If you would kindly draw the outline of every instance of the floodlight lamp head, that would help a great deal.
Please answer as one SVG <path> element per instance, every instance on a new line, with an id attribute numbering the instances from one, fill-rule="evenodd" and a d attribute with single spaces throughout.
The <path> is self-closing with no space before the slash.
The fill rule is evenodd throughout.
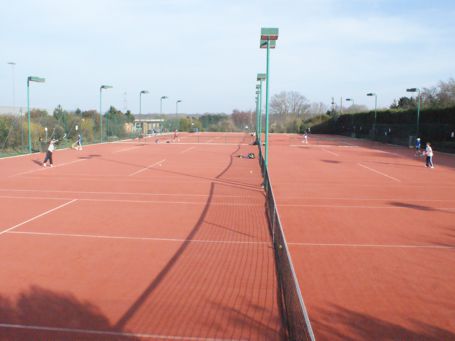
<path id="1" fill-rule="evenodd" d="M 28 78 L 28 82 L 33 81 L 31 82 L 35 82 L 44 83 L 45 82 L 45 78 L 37 77 L 33 76 L 29 76 Z"/>
<path id="2" fill-rule="evenodd" d="M 139 93 L 143 94 L 147 94 L 150 92 L 147 90 L 143 90 Z"/>
<path id="3" fill-rule="evenodd" d="M 100 90 L 105 89 L 110 89 L 114 87 L 110 85 L 109 85 L 101 85 Z"/>
<path id="4" fill-rule="evenodd" d="M 258 73 L 257 76 L 257 81 L 266 80 L 266 74 L 264 73 Z"/>
<path id="5" fill-rule="evenodd" d="M 161 99 L 167 99 L 169 97 L 165 96 L 162 96 Z"/>
<path id="6" fill-rule="evenodd" d="M 264 40 L 275 41 L 278 39 L 279 29 L 277 28 L 261 28 L 261 40 Z"/>
<path id="7" fill-rule="evenodd" d="M 373 93 L 368 93 L 365 95 L 370 96 L 375 96 L 375 94 Z"/>
<path id="8" fill-rule="evenodd" d="M 409 88 L 405 90 L 408 92 L 416 92 L 417 90 L 417 88 Z"/>

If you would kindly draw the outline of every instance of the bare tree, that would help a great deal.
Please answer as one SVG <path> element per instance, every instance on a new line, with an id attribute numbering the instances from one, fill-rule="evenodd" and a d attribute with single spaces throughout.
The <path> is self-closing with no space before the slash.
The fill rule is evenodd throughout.
<path id="1" fill-rule="evenodd" d="M 299 117 L 303 117 L 307 112 L 310 106 L 306 97 L 295 91 L 283 91 L 273 96 L 270 103 L 271 113 L 273 115 L 278 115 L 282 118 L 291 115 Z"/>

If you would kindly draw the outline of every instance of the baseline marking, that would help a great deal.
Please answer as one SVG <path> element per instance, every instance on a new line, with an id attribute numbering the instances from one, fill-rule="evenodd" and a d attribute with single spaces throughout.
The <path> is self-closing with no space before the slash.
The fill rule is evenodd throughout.
<path id="1" fill-rule="evenodd" d="M 169 204 L 200 205 L 207 205 L 207 201 L 167 201 L 145 200 L 119 199 L 102 199 L 82 198 L 74 199 L 74 200 L 94 202 L 120 202 L 124 203 L 161 204 Z M 70 198 L 62 197 L 41 197 L 37 196 L 33 197 L 21 196 L 0 196 L 0 198 L 11 199 L 19 199 L 42 200 L 70 200 Z M 250 202 L 244 203 L 232 202 L 215 202 L 210 202 L 210 205 L 219 206 L 219 205 L 224 206 L 250 207 L 263 207 L 263 204 L 255 204 Z"/>
<path id="2" fill-rule="evenodd" d="M 328 153 L 332 154 L 336 156 L 338 156 L 340 155 L 336 153 L 328 150 L 324 148 L 321 148 L 322 150 Z"/>
<path id="3" fill-rule="evenodd" d="M 51 167 L 46 167 L 46 168 L 41 166 L 40 168 L 32 170 L 14 174 L 9 176 L 10 178 L 13 177 L 17 176 L 31 173 L 41 171 L 45 171 L 49 169 Z M 52 169 L 61 167 L 79 162 L 85 161 L 89 159 L 79 159 L 77 160 L 61 164 L 55 165 L 57 166 L 52 167 Z"/>
<path id="4" fill-rule="evenodd" d="M 381 175 L 388 178 L 398 182 L 400 182 L 402 181 L 394 177 L 388 175 L 379 171 L 364 165 L 360 163 L 358 163 L 358 165 L 369 170 L 373 172 Z"/>
<path id="5" fill-rule="evenodd" d="M 177 193 L 152 193 L 130 192 L 117 192 L 101 191 L 97 192 L 93 191 L 76 191 L 54 190 L 46 190 L 24 189 L 4 189 L 0 188 L 0 191 L 7 192 L 28 192 L 51 193 L 58 193 L 81 194 L 94 194 L 101 195 L 105 194 L 110 195 L 126 195 L 149 196 L 163 196 L 198 197 L 208 197 L 210 194 L 199 194 Z M 252 196 L 236 195 L 221 194 L 217 194 L 215 198 L 245 198 L 252 199 L 257 198 Z M 4 197 L 10 198 L 10 196 L 6 196 Z M 455 200 L 450 200 L 455 202 Z"/>
<path id="6" fill-rule="evenodd" d="M 133 176 L 150 169 L 157 165 L 161 165 L 162 163 L 166 161 L 166 159 L 162 159 L 164 160 L 161 160 L 155 163 L 144 168 L 130 174 L 127 176 Z"/>
<path id="7" fill-rule="evenodd" d="M 131 150 L 136 149 L 144 146 L 142 144 L 141 146 L 137 146 L 128 148 L 125 148 L 112 152 L 113 154 L 117 153 L 121 153 L 122 152 Z"/>
<path id="8" fill-rule="evenodd" d="M 455 249 L 455 245 L 449 245 L 445 246 L 439 245 L 417 245 L 395 244 L 397 245 L 389 244 L 352 244 L 330 243 L 298 243 L 288 242 L 288 245 L 318 247 L 351 247 L 355 248 L 359 247 L 370 248 L 412 248 L 435 249 Z"/>
<path id="9" fill-rule="evenodd" d="M 36 216 L 29 219 L 14 226 L 0 232 L 0 236 L 1 235 L 10 231 L 14 229 L 27 223 L 37 219 L 52 212 L 64 207 L 78 200 L 79 199 L 74 199 L 70 201 L 63 204 L 59 206 L 49 210 Z"/>
<path id="10" fill-rule="evenodd" d="M 219 244 L 224 244 L 247 245 L 271 245 L 271 242 L 249 241 L 209 240 L 190 239 L 168 238 L 146 237 L 136 237 L 120 236 L 98 235 L 82 234 L 62 233 L 40 232 L 18 231 L 11 231 L 7 234 L 17 234 L 28 235 L 41 236 L 64 237 L 76 237 L 83 238 L 106 239 L 131 240 L 148 241 L 156 241 L 179 242 L 181 243 L 186 242 L 196 243 Z"/>
<path id="11" fill-rule="evenodd" d="M 29 325 L 11 324 L 0 323 L 0 328 L 21 329 L 38 331 L 59 332 L 64 332 L 68 333 L 100 335 L 108 336 L 127 337 L 132 337 L 149 338 L 171 340 L 187 340 L 194 341 L 192 340 L 205 341 L 241 341 L 234 339 L 228 339 L 210 338 L 194 337 L 174 336 L 168 335 L 150 334 L 138 333 L 122 332 L 104 331 L 87 329 L 67 328 L 50 327 Z"/>
<path id="12" fill-rule="evenodd" d="M 187 152 L 191 150 L 197 148 L 194 146 L 192 147 L 187 148 L 189 149 L 184 149 L 186 150 L 179 152 L 182 154 Z"/>

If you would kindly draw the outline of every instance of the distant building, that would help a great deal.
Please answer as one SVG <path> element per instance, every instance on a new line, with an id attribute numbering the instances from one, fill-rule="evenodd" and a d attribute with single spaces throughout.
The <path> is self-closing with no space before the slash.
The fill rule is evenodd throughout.
<path id="1" fill-rule="evenodd" d="M 147 134 L 151 134 L 155 132 L 161 132 L 163 128 L 164 120 L 165 119 L 147 118 L 143 118 L 141 119 L 135 119 L 134 122 L 134 129 L 136 133 L 141 133 L 145 135 Z"/>

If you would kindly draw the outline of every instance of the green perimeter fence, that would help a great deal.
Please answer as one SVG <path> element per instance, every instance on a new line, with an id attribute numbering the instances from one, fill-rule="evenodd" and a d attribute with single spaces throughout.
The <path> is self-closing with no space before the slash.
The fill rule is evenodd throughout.
<path id="1" fill-rule="evenodd" d="M 312 328 L 303 299 L 288 247 L 275 200 L 269 175 L 264 163 L 261 147 L 258 144 L 259 156 L 259 160 L 263 174 L 264 180 L 264 188 L 266 193 L 267 211 L 269 228 L 272 238 L 279 284 L 279 293 L 281 301 L 282 316 L 286 326 L 287 339 L 299 341 L 308 340 L 314 341 L 315 337 Z"/>
<path id="2" fill-rule="evenodd" d="M 103 117 L 103 132 L 102 137 L 100 131 L 100 115 L 63 115 L 60 117 L 51 116 L 44 112 L 32 112 L 30 120 L 30 126 L 31 148 L 32 152 L 41 152 L 46 150 L 49 140 L 54 139 L 58 139 L 57 148 L 64 148 L 71 147 L 73 143 L 77 140 L 77 135 L 81 135 L 83 145 L 116 140 L 135 137 L 135 136 L 128 127 L 126 120 L 120 116 Z M 0 157 L 11 156 L 29 153 L 29 127 L 27 115 L 0 115 Z"/>

